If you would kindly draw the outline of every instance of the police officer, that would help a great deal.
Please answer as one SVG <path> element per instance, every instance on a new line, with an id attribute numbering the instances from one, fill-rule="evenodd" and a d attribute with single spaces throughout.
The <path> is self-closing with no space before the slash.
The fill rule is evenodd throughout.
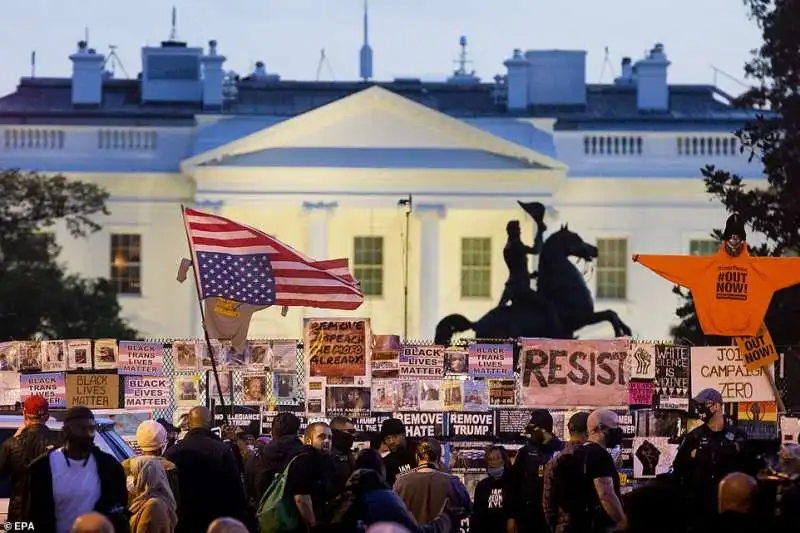
<path id="1" fill-rule="evenodd" d="M 686 434 L 672 466 L 673 475 L 690 503 L 693 511 L 690 515 L 699 521 L 715 515 L 717 508 L 717 485 L 724 476 L 735 471 L 746 471 L 750 467 L 746 453 L 746 433 L 740 429 L 726 424 L 724 416 L 722 396 L 719 391 L 709 388 L 701 391 L 694 399 L 699 417 L 705 423 Z"/>
<path id="2" fill-rule="evenodd" d="M 544 473 L 546 464 L 563 449 L 563 442 L 553 434 L 553 418 L 547 409 L 537 409 L 532 412 L 530 420 L 526 428 L 528 442 L 518 451 L 514 462 L 510 469 L 510 484 L 516 497 L 513 513 L 519 533 L 549 533 L 549 527 L 544 517 L 543 504 Z"/>

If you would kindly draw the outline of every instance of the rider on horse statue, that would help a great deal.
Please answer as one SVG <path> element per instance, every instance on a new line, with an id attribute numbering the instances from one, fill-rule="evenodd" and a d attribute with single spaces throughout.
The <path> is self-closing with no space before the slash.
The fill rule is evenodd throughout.
<path id="1" fill-rule="evenodd" d="M 543 241 L 543 234 L 547 227 L 543 220 L 545 211 L 544 205 L 538 202 L 529 204 L 520 204 L 532 217 L 536 223 L 537 229 L 533 247 L 525 245 L 521 239 L 521 230 L 519 221 L 515 220 L 509 221 L 506 226 L 507 236 L 507 241 L 503 251 L 504 260 L 509 271 L 509 275 L 498 306 L 503 307 L 509 304 L 533 309 L 537 308 L 545 312 L 548 318 L 550 331 L 561 331 L 561 322 L 552 304 L 531 287 L 531 280 L 537 278 L 537 272 L 530 272 L 528 266 L 528 255 L 537 255 L 541 252 Z"/>

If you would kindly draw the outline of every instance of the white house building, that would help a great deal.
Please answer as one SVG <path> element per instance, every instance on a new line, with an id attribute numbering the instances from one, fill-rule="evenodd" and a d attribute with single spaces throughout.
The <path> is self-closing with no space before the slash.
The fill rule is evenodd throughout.
<path id="1" fill-rule="evenodd" d="M 675 320 L 676 299 L 669 284 L 630 260 L 631 253 L 707 253 L 716 246 L 707 235 L 724 222 L 725 212 L 705 194 L 699 168 L 712 163 L 754 180 L 761 179 L 760 168 L 741 155 L 732 134 L 752 113 L 733 108 L 730 97 L 711 85 L 669 85 L 669 62 L 660 44 L 639 61 L 624 60 L 621 77 L 606 86 L 586 83 L 585 51 L 516 50 L 504 64 L 505 73 L 488 84 L 461 69 L 445 82 L 429 83 L 414 79 L 371 81 L 371 50 L 362 51 L 362 82 L 283 81 L 259 63 L 254 73 L 240 79 L 228 75 L 216 41 L 205 49 L 171 41 L 142 49 L 142 72 L 138 79 L 113 79 L 105 69 L 106 58 L 82 43 L 72 55 L 72 78 L 22 78 L 16 92 L 0 98 L 0 167 L 56 173 L 102 185 L 110 192 L 109 216 L 100 221 L 104 230 L 84 240 L 74 240 L 58 229 L 65 264 L 84 275 L 109 277 L 118 291 L 125 316 L 148 337 L 192 337 L 201 331 L 194 286 L 175 282 L 177 264 L 188 255 L 180 204 L 193 205 L 263 229 L 317 259 L 347 256 L 367 296 L 364 306 L 350 315 L 371 317 L 374 332 L 402 334 L 406 318 L 404 289 L 406 208 L 397 203 L 411 195 L 413 208 L 408 221 L 408 337 L 431 340 L 436 321 L 452 312 L 476 319 L 498 303 L 507 274 L 502 255 L 507 220 L 520 219 L 526 239 L 533 239 L 533 225 L 516 201 L 539 201 L 547 205 L 550 228 L 564 223 L 599 248 L 600 258 L 586 276 L 598 309 L 611 308 L 643 338 L 664 339 Z M 252 336 L 300 337 L 304 310 L 257 312 L 251 327 Z M 602 324 L 581 330 L 582 337 L 609 337 L 611 326 Z M 306 309 L 306 317 L 323 313 Z"/>

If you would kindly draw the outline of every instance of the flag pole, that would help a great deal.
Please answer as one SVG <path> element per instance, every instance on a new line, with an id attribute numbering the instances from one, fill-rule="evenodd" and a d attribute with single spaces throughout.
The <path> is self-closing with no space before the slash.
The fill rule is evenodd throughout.
<path id="1" fill-rule="evenodd" d="M 403 327 L 403 338 L 404 342 L 408 340 L 409 304 L 409 270 L 410 216 L 413 210 L 413 198 L 410 193 L 407 197 L 399 200 L 398 205 L 405 207 L 404 264 L 403 299 L 404 310 Z"/>
<path id="2" fill-rule="evenodd" d="M 200 280 L 197 265 L 197 258 L 191 243 L 191 239 L 185 213 L 185 206 L 181 204 L 181 213 L 186 233 L 187 241 L 192 258 L 195 283 L 196 293 L 204 336 L 209 357 L 211 361 L 213 375 L 215 380 L 223 418 L 223 424 L 228 426 L 228 418 L 225 407 L 225 403 L 215 357 L 212 345 L 206 325 L 205 314 L 200 287 Z M 208 403 L 210 407 L 211 393 L 207 391 Z"/>

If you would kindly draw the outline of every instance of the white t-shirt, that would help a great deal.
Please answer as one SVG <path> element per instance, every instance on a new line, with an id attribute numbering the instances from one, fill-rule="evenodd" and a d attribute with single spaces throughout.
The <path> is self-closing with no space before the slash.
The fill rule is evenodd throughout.
<path id="1" fill-rule="evenodd" d="M 87 461 L 81 460 L 68 459 L 63 452 L 63 448 L 59 448 L 49 455 L 49 462 L 52 474 L 53 496 L 55 507 L 56 529 L 57 533 L 69 533 L 76 519 L 83 514 L 93 511 L 96 504 L 101 495 L 100 481 L 94 456 L 90 455 Z"/>

